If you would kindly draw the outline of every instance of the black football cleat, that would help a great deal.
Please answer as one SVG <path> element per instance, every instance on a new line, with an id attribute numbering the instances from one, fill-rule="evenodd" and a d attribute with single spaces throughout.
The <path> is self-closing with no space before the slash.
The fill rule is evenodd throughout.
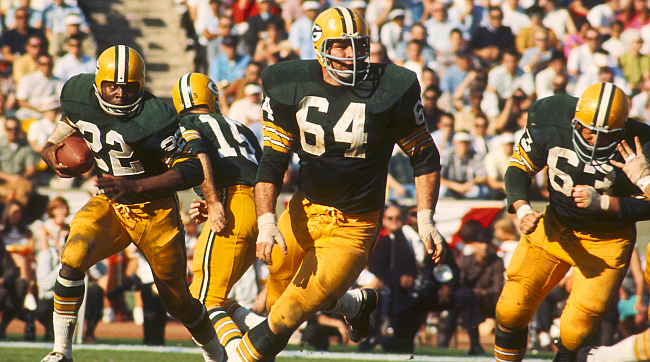
<path id="1" fill-rule="evenodd" d="M 345 318 L 349 331 L 349 339 L 356 343 L 361 341 L 368 334 L 370 327 L 370 315 L 376 308 L 379 300 L 377 290 L 370 288 L 361 289 L 362 297 L 361 307 L 359 313 L 352 319 Z"/>

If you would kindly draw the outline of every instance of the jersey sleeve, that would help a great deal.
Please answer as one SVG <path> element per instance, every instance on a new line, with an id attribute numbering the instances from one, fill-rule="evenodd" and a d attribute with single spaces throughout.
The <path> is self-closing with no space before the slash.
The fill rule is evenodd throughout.
<path id="1" fill-rule="evenodd" d="M 198 129 L 193 123 L 185 121 L 181 121 L 180 127 L 183 139 L 188 143 L 192 152 L 197 154 L 202 153 L 208 153 L 207 148 L 204 141 L 201 137 Z"/>
<path id="2" fill-rule="evenodd" d="M 167 165 L 169 169 L 179 173 L 184 181 L 179 189 L 187 189 L 200 184 L 203 180 L 203 176 L 202 167 L 196 153 L 192 152 L 190 144 L 183 136 L 181 129 L 177 123 L 171 123 L 171 124 L 152 134 L 143 144 L 146 149 L 160 156 L 161 160 Z"/>
<path id="3" fill-rule="evenodd" d="M 530 128 L 526 128 L 521 138 L 515 148 L 504 178 L 509 212 L 513 213 L 512 204 L 518 200 L 529 200 L 528 196 L 532 178 L 545 167 L 546 163 L 547 151 L 543 141 L 536 136 L 536 132 L 531 132 Z"/>
<path id="4" fill-rule="evenodd" d="M 295 123 L 295 114 L 289 106 L 280 103 L 265 94 L 262 108 L 263 114 L 263 151 L 258 169 L 257 178 L 256 182 L 267 182 L 275 184 L 278 189 L 281 187 L 284 173 L 288 166 L 290 160 L 297 140 L 297 126 Z M 290 120 L 294 120 L 293 127 Z"/>
<path id="5" fill-rule="evenodd" d="M 420 87 L 418 82 L 416 81 L 402 98 L 396 103 L 394 116 L 402 127 L 397 142 L 400 148 L 410 157 L 410 161 L 414 171 L 414 176 L 419 176 L 440 170 L 440 155 L 436 146 L 426 126 L 424 111 L 420 97 Z"/>

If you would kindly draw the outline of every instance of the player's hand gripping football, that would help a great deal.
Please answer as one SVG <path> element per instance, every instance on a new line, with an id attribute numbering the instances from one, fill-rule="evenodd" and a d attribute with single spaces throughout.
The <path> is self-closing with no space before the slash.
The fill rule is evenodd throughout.
<path id="1" fill-rule="evenodd" d="M 136 181 L 128 179 L 124 177 L 116 177 L 105 173 L 102 177 L 98 177 L 96 182 L 96 186 L 100 189 L 109 194 L 115 194 L 110 201 L 112 202 L 123 196 L 136 194 L 141 192 L 143 190 Z"/>
<path id="2" fill-rule="evenodd" d="M 267 213 L 257 218 L 258 224 L 259 232 L 256 244 L 256 257 L 268 265 L 272 265 L 271 255 L 274 244 L 277 243 L 280 247 L 283 253 L 287 255 L 287 247 L 283 237 L 277 226 L 274 213 Z"/>
<path id="3" fill-rule="evenodd" d="M 625 163 L 623 163 L 613 160 L 609 161 L 615 166 L 621 168 L 632 182 L 638 186 L 641 190 L 645 192 L 645 188 L 650 182 L 650 170 L 647 159 L 643 153 L 641 142 L 638 137 L 634 137 L 634 139 L 636 150 L 636 154 L 630 147 L 625 140 L 622 141 L 616 146 L 624 159 Z"/>
<path id="4" fill-rule="evenodd" d="M 64 178 L 69 178 L 74 177 L 70 173 L 70 167 L 60 164 L 56 159 L 57 145 L 49 143 L 43 148 L 41 152 L 41 156 L 44 161 L 59 177 Z"/>
<path id="5" fill-rule="evenodd" d="M 418 228 L 418 232 L 420 239 L 424 242 L 425 248 L 428 254 L 431 255 L 433 260 L 436 265 L 440 265 L 445 261 L 446 250 L 443 243 L 444 239 L 435 226 L 433 220 L 433 211 L 429 209 L 425 209 L 417 212 Z"/>

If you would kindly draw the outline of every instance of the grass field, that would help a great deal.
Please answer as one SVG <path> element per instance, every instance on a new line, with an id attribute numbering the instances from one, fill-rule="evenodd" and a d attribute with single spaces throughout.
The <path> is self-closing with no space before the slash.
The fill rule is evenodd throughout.
<path id="1" fill-rule="evenodd" d="M 112 339 L 101 339 L 104 344 L 90 345 L 78 345 L 74 347 L 73 357 L 75 362 L 199 362 L 203 361 L 200 350 L 188 341 L 169 341 L 165 347 L 153 347 L 140 345 L 140 340 Z M 493 357 L 467 357 L 465 350 L 447 350 L 419 347 L 414 355 L 397 355 L 385 354 L 378 348 L 372 353 L 356 353 L 355 346 L 347 346 L 333 345 L 330 352 L 316 352 L 308 347 L 304 348 L 297 345 L 290 345 L 276 358 L 276 362 L 324 362 L 355 361 L 374 362 L 397 361 L 450 362 L 466 362 L 493 361 Z M 8 341 L 0 342 L 0 362 L 38 362 L 50 351 L 51 343 L 31 343 L 19 341 L 10 337 Z M 541 362 L 552 361 L 553 353 L 541 353 L 537 355 L 530 355 L 526 362 Z"/>

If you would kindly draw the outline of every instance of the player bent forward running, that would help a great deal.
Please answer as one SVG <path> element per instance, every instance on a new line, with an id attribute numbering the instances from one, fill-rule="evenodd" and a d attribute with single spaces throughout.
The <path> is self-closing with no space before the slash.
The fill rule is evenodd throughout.
<path id="1" fill-rule="evenodd" d="M 57 164 L 54 145 L 72 134 L 79 133 L 84 137 L 94 156 L 99 170 L 97 185 L 102 193 L 90 199 L 71 221 L 69 238 L 62 252 L 61 261 L 63 265 L 55 286 L 54 323 L 55 338 L 53 352 L 47 355 L 41 362 L 71 361 L 72 339 L 78 312 L 84 297 L 84 273 L 95 263 L 122 250 L 132 242 L 138 247 L 151 266 L 156 286 L 167 311 L 183 322 L 197 344 L 201 346 L 206 361 L 222 362 L 227 356 L 218 341 L 203 304 L 190 296 L 186 280 L 186 264 L 184 235 L 175 192 L 200 184 L 203 179 L 200 162 L 196 154 L 189 152 L 189 147 L 182 136 L 177 117 L 172 109 L 150 93 L 144 90 L 145 64 L 139 53 L 127 46 L 119 45 L 107 49 L 98 57 L 96 74 L 81 74 L 67 81 L 62 91 L 61 100 L 64 116 L 57 125 L 42 152 L 43 160 L 62 177 L 66 177 L 66 168 Z"/>

